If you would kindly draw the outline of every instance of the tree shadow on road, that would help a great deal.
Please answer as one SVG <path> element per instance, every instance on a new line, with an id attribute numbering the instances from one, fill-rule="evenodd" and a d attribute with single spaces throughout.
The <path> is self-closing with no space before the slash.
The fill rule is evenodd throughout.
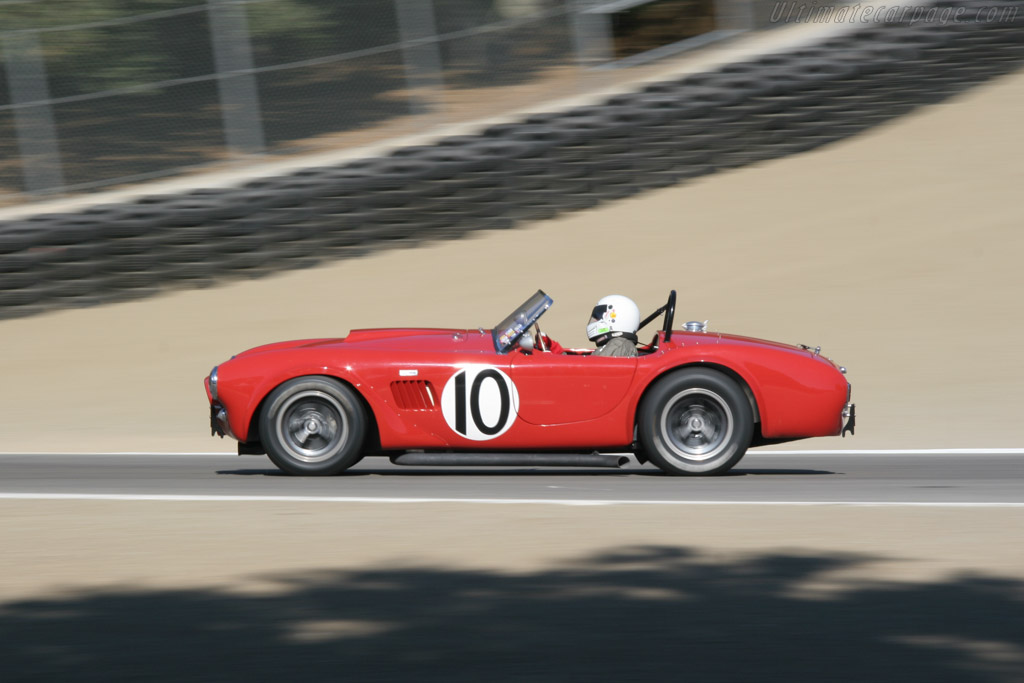
<path id="1" fill-rule="evenodd" d="M 705 556 L 677 547 L 645 547 L 578 559 L 570 564 L 528 573 L 469 571 L 433 567 L 348 571 L 325 569 L 299 575 L 270 577 L 280 590 L 252 593 L 214 589 L 158 591 L 124 588 L 69 597 L 13 603 L 0 607 L 0 644 L 5 681 L 215 681 L 225 680 L 454 681 L 1020 681 L 1024 665 L 1024 583 L 969 576 L 943 582 L 846 584 L 841 591 L 810 595 L 801 589 L 824 573 L 853 568 L 876 559 L 862 556 L 761 555 L 740 561 Z"/>

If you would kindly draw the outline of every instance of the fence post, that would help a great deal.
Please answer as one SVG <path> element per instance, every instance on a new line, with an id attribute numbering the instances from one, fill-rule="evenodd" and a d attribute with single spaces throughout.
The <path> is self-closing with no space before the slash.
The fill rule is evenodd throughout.
<path id="1" fill-rule="evenodd" d="M 715 30 L 742 31 L 750 31 L 758 28 L 755 24 L 755 15 L 754 0 L 714 0 L 716 19 Z M 763 2 L 766 6 L 769 2 Z"/>
<path id="2" fill-rule="evenodd" d="M 412 114 L 422 114 L 430 111 L 431 105 L 417 95 L 433 95 L 433 99 L 437 99 L 444 87 L 442 65 L 437 33 L 433 0 L 394 0 L 403 55 L 403 59 L 407 86 L 413 94 L 410 101 L 410 109 Z"/>
<path id="3" fill-rule="evenodd" d="M 218 88 L 226 143 L 229 150 L 241 154 L 255 154 L 265 151 L 265 142 L 260 105 L 253 68 L 252 52 L 245 5 L 233 0 L 207 0 L 209 22 L 214 59 L 218 77 Z"/>
<path id="4" fill-rule="evenodd" d="M 584 69 L 610 63 L 614 57 L 612 49 L 608 15 L 600 12 L 591 11 L 601 3 L 594 0 L 566 0 L 572 3 L 572 20 L 574 44 L 578 65 Z"/>
<path id="5" fill-rule="evenodd" d="M 51 105 L 45 65 L 38 35 L 35 31 L 0 32 L 0 56 L 4 62 L 9 88 L 18 147 L 21 158 L 24 187 L 26 193 L 45 193 L 58 192 L 64 188 L 64 181 L 57 135 Z"/>

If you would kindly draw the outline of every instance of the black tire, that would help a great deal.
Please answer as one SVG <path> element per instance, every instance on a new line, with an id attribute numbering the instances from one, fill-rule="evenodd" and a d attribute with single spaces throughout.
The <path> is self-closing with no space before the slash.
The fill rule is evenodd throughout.
<path id="1" fill-rule="evenodd" d="M 751 407 L 743 391 L 735 381 L 721 372 L 700 368 L 678 370 L 658 381 L 643 399 L 638 416 L 638 437 L 648 459 L 667 474 L 696 476 L 721 474 L 733 467 L 744 455 L 752 440 L 754 422 Z"/>
<path id="2" fill-rule="evenodd" d="M 354 391 L 339 381 L 325 377 L 310 376 L 292 379 L 276 388 L 267 398 L 259 419 L 259 430 L 262 443 L 271 461 L 285 473 L 302 476 L 325 476 L 337 474 L 358 462 L 362 456 L 362 448 L 366 433 L 366 415 L 360 399 Z"/>

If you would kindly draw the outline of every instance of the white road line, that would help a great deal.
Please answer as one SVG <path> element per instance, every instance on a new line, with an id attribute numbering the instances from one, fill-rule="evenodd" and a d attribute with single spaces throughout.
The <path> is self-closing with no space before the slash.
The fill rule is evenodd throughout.
<path id="1" fill-rule="evenodd" d="M 37 493 L 0 493 L 0 500 L 131 501 L 166 502 L 259 502 L 421 504 L 448 504 L 452 503 L 496 505 L 543 505 L 577 507 L 602 506 L 765 506 L 779 507 L 786 506 L 811 507 L 831 506 L 838 507 L 913 507 L 936 508 L 1024 508 L 1024 502 L 940 502 L 884 501 L 796 501 L 652 500 L 604 499 L 597 500 L 461 498 L 310 496 L 194 495 L 153 494 L 86 494 L 41 492 Z"/>
<path id="2" fill-rule="evenodd" d="M 34 457 L 71 456 L 110 457 L 137 456 L 176 456 L 201 457 L 217 456 L 248 457 L 252 456 L 238 456 L 234 451 L 216 452 L 177 452 L 171 451 L 159 452 L 153 451 L 107 452 L 74 452 L 70 451 L 64 452 L 0 452 L 0 457 L 9 456 L 30 456 Z"/>

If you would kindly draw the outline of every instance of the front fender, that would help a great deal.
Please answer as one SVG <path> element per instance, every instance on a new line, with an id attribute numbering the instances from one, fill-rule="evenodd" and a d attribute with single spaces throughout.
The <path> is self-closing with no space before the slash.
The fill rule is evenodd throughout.
<path id="1" fill-rule="evenodd" d="M 336 367 L 306 359 L 294 359 L 289 362 L 275 362 L 271 364 L 258 356 L 240 356 L 218 366 L 218 402 L 225 408 L 231 432 L 242 442 L 254 441 L 258 438 L 256 421 L 260 407 L 268 395 L 277 387 L 291 379 L 307 376 L 327 376 L 346 382 L 366 400 L 365 383 L 356 371 L 349 367 Z"/>

